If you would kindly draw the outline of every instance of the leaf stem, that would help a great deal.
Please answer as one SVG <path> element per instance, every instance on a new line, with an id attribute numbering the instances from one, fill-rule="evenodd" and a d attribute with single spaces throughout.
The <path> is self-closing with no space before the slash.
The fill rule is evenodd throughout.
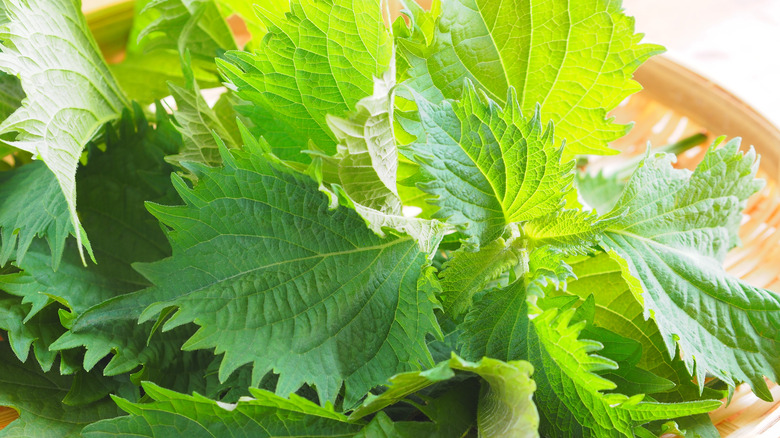
<path id="1" fill-rule="evenodd" d="M 678 155 L 687 151 L 706 142 L 709 137 L 704 133 L 700 132 L 670 144 L 650 150 L 654 153 L 668 153 Z M 620 181 L 629 179 L 641 161 L 645 159 L 645 155 L 643 154 L 631 158 L 623 163 L 615 170 L 615 174 Z"/>

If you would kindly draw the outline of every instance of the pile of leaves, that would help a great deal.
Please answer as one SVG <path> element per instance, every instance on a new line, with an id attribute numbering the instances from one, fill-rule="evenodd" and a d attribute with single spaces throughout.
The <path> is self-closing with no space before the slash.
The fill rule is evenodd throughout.
<path id="1" fill-rule="evenodd" d="M 666 432 L 705 437 L 718 436 L 707 415 L 743 381 L 762 399 L 772 399 L 765 380 L 777 381 L 780 370 L 780 298 L 728 275 L 721 266 L 726 253 L 739 243 L 737 232 L 747 198 L 760 189 L 755 152 L 740 152 L 738 139 L 712 145 L 695 171 L 674 168 L 675 155 L 653 150 L 615 174 L 589 174 L 588 156 L 618 154 L 609 144 L 630 130 L 606 115 L 639 87 L 631 74 L 661 47 L 641 43 L 632 21 L 613 0 L 440 0 L 426 10 L 410 1 L 392 23 L 379 0 L 140 0 L 124 61 L 108 66 L 75 0 L 0 0 L 0 140 L 0 405 L 14 407 L 21 415 L 0 436 L 377 437 L 654 437 Z M 240 48 L 229 23 L 241 22 L 252 37 Z M 218 99 L 207 100 L 201 90 L 225 85 Z"/>

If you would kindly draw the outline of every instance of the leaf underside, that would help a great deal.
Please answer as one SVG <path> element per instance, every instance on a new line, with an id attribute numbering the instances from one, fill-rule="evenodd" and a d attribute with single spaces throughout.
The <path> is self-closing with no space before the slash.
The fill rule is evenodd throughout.
<path id="1" fill-rule="evenodd" d="M 82 150 L 104 124 L 118 118 L 128 103 L 104 62 L 83 16 L 75 3 L 69 0 L 18 2 L 7 0 L 3 4 L 8 20 L 0 24 L 0 70 L 19 77 L 26 96 L 22 106 L 0 124 L 0 133 L 16 132 L 16 138 L 8 143 L 32 154 L 43 161 L 53 173 L 65 197 L 73 229 L 80 230 L 79 218 L 76 213 L 76 191 L 75 176 Z M 81 244 L 81 232 L 75 232 L 76 238 Z"/>

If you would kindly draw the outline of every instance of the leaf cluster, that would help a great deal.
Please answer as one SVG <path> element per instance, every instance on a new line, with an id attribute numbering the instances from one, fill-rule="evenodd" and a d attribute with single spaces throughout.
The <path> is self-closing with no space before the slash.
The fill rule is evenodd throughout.
<path id="1" fill-rule="evenodd" d="M 772 399 L 765 381 L 780 377 L 780 299 L 776 293 L 746 284 L 723 270 L 724 255 L 739 243 L 738 230 L 748 198 L 762 188 L 755 151 L 740 152 L 739 139 L 712 144 L 695 171 L 674 168 L 674 154 L 651 150 L 616 173 L 592 175 L 574 165 L 578 156 L 618 154 L 609 144 L 629 130 L 606 115 L 640 86 L 630 78 L 637 66 L 663 49 L 643 43 L 616 0 L 441 0 L 426 10 L 411 2 L 391 24 L 378 0 L 140 0 L 125 61 L 107 65 L 75 0 L 0 0 L 0 159 L 0 405 L 14 407 L 21 415 L 0 436 L 493 437 L 653 437 L 670 430 L 692 438 L 718 436 L 707 414 L 740 383 L 748 383 L 760 398 Z M 249 43 L 231 27 L 238 16 L 251 34 Z"/>

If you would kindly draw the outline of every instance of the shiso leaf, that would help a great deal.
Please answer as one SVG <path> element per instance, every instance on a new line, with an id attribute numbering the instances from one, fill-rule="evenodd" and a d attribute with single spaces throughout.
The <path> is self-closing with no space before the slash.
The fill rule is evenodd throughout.
<path id="1" fill-rule="evenodd" d="M 503 110 L 493 101 L 467 84 L 459 101 L 444 101 L 437 105 L 430 102 L 420 95 L 415 94 L 423 130 L 415 142 L 409 145 L 409 152 L 429 179 L 418 187 L 435 197 L 432 202 L 440 208 L 433 217 L 447 221 L 469 237 L 469 243 L 477 247 L 492 241 L 501 235 L 509 224 L 531 220 L 556 211 L 561 207 L 565 193 L 570 190 L 573 179 L 573 161 L 561 163 L 561 148 L 554 144 L 552 127 L 542 128 L 538 107 L 532 118 L 526 118 L 520 111 L 513 88 L 508 90 L 508 103 Z"/>
<path id="2" fill-rule="evenodd" d="M 327 116 L 343 117 L 355 110 L 359 100 L 372 94 L 375 77 L 380 77 L 389 68 L 393 54 L 392 39 L 383 21 L 379 0 L 293 0 L 289 6 L 289 12 L 279 4 L 265 4 L 257 8 L 257 13 L 269 31 L 252 53 L 231 50 L 224 55 L 227 60 L 217 59 L 217 64 L 229 87 L 250 104 L 238 106 L 237 110 L 254 124 L 253 133 L 266 139 L 275 153 L 282 159 L 309 163 L 311 158 L 302 151 L 309 149 L 309 141 L 328 155 L 336 154 L 337 139 L 327 126 Z"/>
<path id="3" fill-rule="evenodd" d="M 407 397 L 427 387 L 453 378 L 456 371 L 477 374 L 482 380 L 477 411 L 477 426 L 481 437 L 539 437 L 537 430 L 539 419 L 537 411 L 532 399 L 536 385 L 531 377 L 533 369 L 527 361 L 504 362 L 486 357 L 477 362 L 469 362 L 452 353 L 451 359 L 440 363 L 434 367 L 424 371 L 399 374 L 391 378 L 387 390 L 379 395 L 370 395 L 363 404 L 350 414 L 350 419 L 359 419 L 403 400 Z"/>
<path id="4" fill-rule="evenodd" d="M 762 187 L 762 181 L 754 179 L 758 164 L 753 149 L 743 155 L 739 150 L 739 140 L 735 139 L 720 147 L 714 145 L 694 172 L 675 169 L 671 164 L 675 156 L 660 154 L 647 157 L 632 176 L 611 214 L 628 213 L 607 228 L 602 244 L 625 260 L 628 273 L 638 281 L 630 283 L 636 299 L 643 303 L 645 317 L 656 320 L 670 356 L 680 347 L 686 365 L 702 387 L 708 372 L 732 386 L 749 381 L 758 397 L 771 401 L 764 377 L 776 381 L 780 372 L 780 298 L 775 293 L 751 286 L 726 273 L 721 264 L 726 252 L 738 243 L 737 233 L 746 199 Z"/>
<path id="5" fill-rule="evenodd" d="M 223 381 L 241 365 L 252 363 L 256 382 L 271 369 L 280 374 L 276 392 L 287 396 L 306 382 L 314 385 L 322 402 L 333 400 L 346 382 L 346 406 L 359 400 L 369 389 L 396 373 L 417 368 L 419 363 L 432 363 L 424 337 L 439 330 L 433 315 L 434 298 L 426 291 L 418 291 L 418 281 L 428 259 L 412 238 L 397 236 L 379 237 L 369 230 L 355 211 L 341 206 L 331 211 L 329 200 L 311 179 L 277 162 L 262 150 L 248 144 L 243 151 L 222 149 L 224 168 L 200 168 L 198 185 L 191 189 L 177 176 L 173 181 L 186 206 L 147 205 L 150 211 L 163 223 L 173 248 L 173 257 L 155 263 L 135 265 L 155 286 L 139 294 L 129 306 L 137 308 L 153 303 L 142 314 L 141 321 L 152 319 L 169 306 L 179 309 L 163 326 L 164 331 L 193 321 L 201 328 L 183 345 L 184 350 L 211 349 L 224 354 L 219 374 Z M 91 316 L 99 321 L 100 312 Z M 81 323 L 89 324 L 86 314 Z"/>
<path id="6" fill-rule="evenodd" d="M 362 424 L 350 423 L 344 415 L 335 412 L 331 406 L 321 407 L 294 394 L 288 399 L 260 389 L 251 389 L 252 397 L 243 398 L 234 404 L 220 403 L 198 394 L 186 395 L 146 382 L 143 386 L 145 393 L 153 400 L 148 403 L 134 403 L 118 397 L 113 398 L 119 406 L 130 415 L 92 424 L 84 430 L 83 435 L 88 438 L 111 437 L 138 437 L 187 436 L 193 438 L 223 436 L 254 438 L 289 437 L 309 437 L 316 438 L 353 436 L 363 428 Z"/>
<path id="7" fill-rule="evenodd" d="M 608 143 L 624 135 L 631 125 L 617 125 L 606 115 L 631 94 L 640 90 L 639 84 L 632 79 L 633 72 L 648 58 L 663 51 L 661 46 L 639 43 L 643 35 L 634 33 L 634 19 L 624 15 L 620 1 L 560 0 L 526 1 L 518 0 L 500 2 L 491 0 L 443 0 L 432 38 L 423 28 L 427 17 L 420 13 L 416 14 L 419 30 L 407 38 L 398 38 L 400 51 L 409 65 L 410 85 L 435 103 L 445 98 L 456 99 L 461 95 L 465 79 L 469 79 L 493 100 L 503 105 L 509 88 L 515 87 L 520 110 L 526 114 L 534 113 L 536 105 L 541 105 L 541 122 L 546 125 L 550 120 L 555 124 L 556 137 L 565 141 L 564 160 L 579 154 L 614 154 L 618 151 L 608 148 Z"/>
<path id="8" fill-rule="evenodd" d="M 36 0 L 23 2 L 3 0 L 5 20 L 0 20 L 0 70 L 19 77 L 26 96 L 20 107 L 0 124 L 0 134 L 16 132 L 16 138 L 8 143 L 31 154 L 44 162 L 53 173 L 65 197 L 73 230 L 80 230 L 81 226 L 76 211 L 76 170 L 84 147 L 106 123 L 117 119 L 128 104 L 101 55 L 78 5 L 73 0 Z M 75 232 L 79 252 L 83 261 L 82 232 Z"/>
<path id="9" fill-rule="evenodd" d="M 464 344 L 463 354 L 468 358 L 487 356 L 503 360 L 528 360 L 533 366 L 537 390 L 534 397 L 541 419 L 540 430 L 541 436 L 571 437 L 631 435 L 633 429 L 651 421 L 707 412 L 721 405 L 719 401 L 708 400 L 679 403 L 663 403 L 642 401 L 642 395 L 628 396 L 613 391 L 617 385 L 598 373 L 618 369 L 618 363 L 597 353 L 605 346 L 598 341 L 582 338 L 581 334 L 588 324 L 588 320 L 574 320 L 576 309 L 570 308 L 563 310 L 539 300 L 546 310 L 530 306 L 526 303 L 526 293 L 521 280 L 501 290 L 486 294 L 467 316 L 460 339 Z"/>
<path id="10" fill-rule="evenodd" d="M 70 391 L 74 378 L 70 376 L 61 376 L 57 371 L 43 372 L 36 361 L 19 362 L 5 342 L 0 341 L 0 406 L 9 406 L 19 411 L 20 417 L 5 428 L 0 431 L 1 437 L 48 437 L 79 438 L 83 427 L 102 419 L 115 417 L 122 412 L 108 397 L 85 405 L 75 406 L 68 405 L 62 402 Z"/>

